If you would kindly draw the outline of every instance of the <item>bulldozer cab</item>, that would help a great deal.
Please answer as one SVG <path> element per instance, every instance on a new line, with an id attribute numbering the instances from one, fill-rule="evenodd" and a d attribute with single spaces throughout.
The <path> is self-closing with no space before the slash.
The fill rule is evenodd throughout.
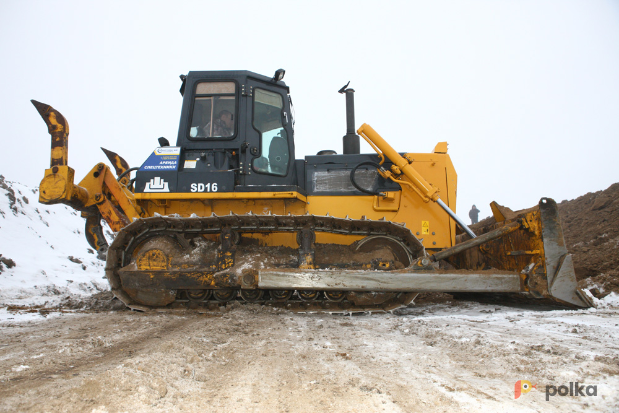
<path id="1" fill-rule="evenodd" d="M 176 147 L 169 147 L 168 151 L 176 150 L 176 166 L 176 170 L 164 170 L 152 169 L 153 162 L 146 161 L 137 175 L 136 192 L 150 192 L 152 180 L 158 178 L 158 184 L 165 180 L 168 192 L 238 192 L 267 190 L 286 190 L 297 189 L 292 121 L 289 94 L 289 89 L 283 81 L 246 71 L 210 71 L 206 72 L 190 72 L 183 80 L 181 91 L 184 97 Z"/>

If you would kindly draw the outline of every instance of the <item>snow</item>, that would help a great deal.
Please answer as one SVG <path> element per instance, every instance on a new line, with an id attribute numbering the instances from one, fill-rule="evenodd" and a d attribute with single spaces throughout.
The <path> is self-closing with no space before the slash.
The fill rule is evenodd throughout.
<path id="1" fill-rule="evenodd" d="M 619 308 L 619 297 L 616 293 L 612 292 L 606 296 L 601 299 L 596 298 L 586 289 L 585 292 L 593 302 L 595 308 Z"/>
<path id="2" fill-rule="evenodd" d="M 61 311 L 41 311 L 30 308 L 11 308 L 5 307 L 0 309 L 0 328 L 10 326 L 17 324 L 25 324 L 29 322 L 33 322 L 56 318 L 75 314 L 78 312 L 65 310 Z"/>
<path id="3" fill-rule="evenodd" d="M 97 292 L 109 289 L 107 282 L 104 278 L 104 262 L 98 259 L 95 252 L 87 244 L 84 234 L 84 219 L 80 217 L 79 213 L 63 205 L 54 205 L 46 206 L 38 203 L 38 190 L 15 182 L 0 179 L 0 253 L 3 259 L 9 259 L 16 263 L 14 267 L 8 269 L 6 264 L 0 264 L 0 306 L 54 306 L 67 299 L 90 295 Z"/>

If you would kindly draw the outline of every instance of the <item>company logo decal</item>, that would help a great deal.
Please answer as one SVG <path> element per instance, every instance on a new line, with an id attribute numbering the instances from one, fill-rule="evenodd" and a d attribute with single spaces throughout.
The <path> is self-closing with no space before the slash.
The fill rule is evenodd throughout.
<path id="1" fill-rule="evenodd" d="M 180 155 L 180 147 L 160 147 L 155 149 L 154 153 L 157 155 Z"/>
<path id="2" fill-rule="evenodd" d="M 154 177 L 147 183 L 146 183 L 145 187 L 144 192 L 169 192 L 169 187 L 168 182 L 159 177 Z"/>

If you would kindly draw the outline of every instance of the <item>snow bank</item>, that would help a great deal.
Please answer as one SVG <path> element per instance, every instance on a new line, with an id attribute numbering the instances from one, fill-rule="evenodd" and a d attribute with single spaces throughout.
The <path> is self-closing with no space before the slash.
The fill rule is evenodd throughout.
<path id="1" fill-rule="evenodd" d="M 584 289 L 585 292 L 589 297 L 593 303 L 594 307 L 603 309 L 610 308 L 619 308 L 619 295 L 614 292 L 612 292 L 601 299 L 594 297 L 592 293 L 588 289 Z"/>
<path id="2" fill-rule="evenodd" d="M 71 298 L 89 295 L 109 288 L 104 276 L 104 262 L 97 259 L 95 251 L 88 247 L 84 234 L 84 219 L 75 211 L 63 205 L 44 206 L 38 203 L 38 190 L 7 180 L 0 174 L 0 306 L 13 305 L 37 305 L 52 306 Z"/>

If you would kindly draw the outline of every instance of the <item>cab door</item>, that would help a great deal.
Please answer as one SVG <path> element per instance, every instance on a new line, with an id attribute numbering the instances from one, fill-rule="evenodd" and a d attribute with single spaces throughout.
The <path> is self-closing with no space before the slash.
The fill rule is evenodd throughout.
<path id="1" fill-rule="evenodd" d="M 287 89 L 282 87 L 249 79 L 245 88 L 248 119 L 246 132 L 247 152 L 247 172 L 244 176 L 246 185 L 258 186 L 267 185 L 294 185 L 294 148 L 293 135 Z M 273 191 L 274 188 L 262 190 Z"/>

